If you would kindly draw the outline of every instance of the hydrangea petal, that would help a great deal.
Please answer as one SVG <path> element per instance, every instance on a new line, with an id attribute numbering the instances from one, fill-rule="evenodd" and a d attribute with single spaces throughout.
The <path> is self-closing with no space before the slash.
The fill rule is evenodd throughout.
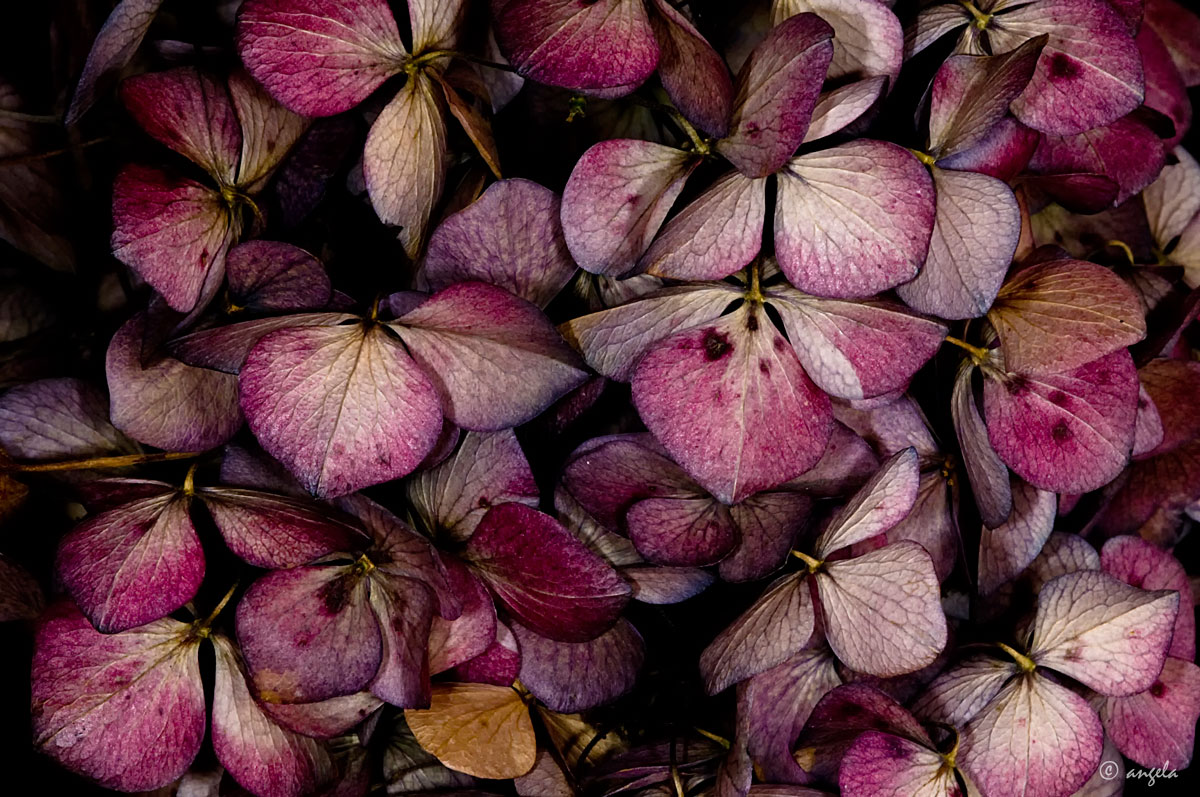
<path id="1" fill-rule="evenodd" d="M 1200 18 L 1172 0 L 1146 0 L 1144 22 L 1161 37 L 1187 86 L 1194 86 L 1200 83 L 1200 30 Z"/>
<path id="2" fill-rule="evenodd" d="M 1100 709 L 1100 715 L 1108 732 L 1122 753 L 1144 767 L 1163 767 L 1177 770 L 1186 768 L 1191 762 L 1194 744 L 1197 718 L 1200 714 L 1200 668 L 1188 660 L 1168 657 L 1160 673 L 1150 688 L 1135 695 L 1105 699 Z"/>
<path id="3" fill-rule="evenodd" d="M 255 695 L 259 706 L 276 723 L 301 735 L 324 739 L 342 735 L 368 718 L 382 706 L 382 701 L 369 692 L 361 691 L 352 694 L 309 703 L 282 703 L 265 700 L 262 695 Z"/>
<path id="4" fill-rule="evenodd" d="M 725 62 L 682 13 L 665 0 L 654 0 L 654 13 L 649 16 L 660 50 L 658 75 L 673 104 L 698 128 L 710 136 L 719 138 L 727 134 L 733 99 L 733 83 Z"/>
<path id="5" fill-rule="evenodd" d="M 909 514 L 916 499 L 919 481 L 918 459 L 914 448 L 907 448 L 899 451 L 882 464 L 869 481 L 864 484 L 830 520 L 829 524 L 813 544 L 815 555 L 822 559 L 834 552 L 866 539 L 885 533 Z"/>
<path id="6" fill-rule="evenodd" d="M 1139 537 L 1121 535 L 1108 540 L 1101 550 L 1101 566 L 1104 571 L 1135 587 L 1148 590 L 1174 590 L 1180 593 L 1180 608 L 1173 631 L 1168 655 L 1188 660 L 1195 658 L 1195 613 L 1186 609 L 1194 603 L 1194 595 L 1187 575 L 1181 563 L 1170 553 Z"/>
<path id="7" fill-rule="evenodd" d="M 309 127 L 310 120 L 294 113 L 278 103 L 252 78 L 243 71 L 237 70 L 230 75 L 228 82 L 229 90 L 242 132 L 241 151 L 236 174 L 236 183 L 244 192 L 255 193 L 261 190 Z"/>
<path id="8" fill-rule="evenodd" d="M 886 76 L 893 84 L 899 74 L 903 60 L 904 36 L 899 20 L 887 7 L 869 0 L 777 0 L 771 4 L 772 22 L 777 24 L 785 18 L 804 12 L 814 12 L 834 28 L 833 55 L 829 70 L 829 78 L 834 79 L 849 76 Z"/>
<path id="9" fill-rule="evenodd" d="M 999 660 L 991 656 L 976 656 L 967 659 L 939 675 L 913 704 L 912 711 L 915 716 L 926 722 L 940 722 L 960 728 L 984 710 L 1001 691 L 1017 670 L 1013 663 Z"/>
<path id="10" fill-rule="evenodd" d="M 641 555 L 652 563 L 676 566 L 702 566 L 712 564 L 724 558 L 738 542 L 739 535 L 727 508 L 722 503 L 706 498 L 648 498 L 636 502 L 628 508 L 625 519 L 630 538 Z"/>
<path id="11" fill-rule="evenodd" d="M 377 619 L 382 646 L 380 665 L 369 685 L 371 693 L 390 704 L 401 707 L 425 707 L 430 701 L 430 674 L 427 648 L 434 611 L 434 599 L 431 591 L 422 584 L 406 578 L 396 578 L 377 568 L 370 576 L 369 601 Z"/>
<path id="12" fill-rule="evenodd" d="M 645 651 L 641 636 L 627 620 L 621 619 L 609 630 L 592 640 L 584 642 L 561 642 L 545 638 L 515 622 L 512 629 L 521 649 L 520 681 L 543 704 L 555 711 L 565 713 L 577 712 L 610 702 L 632 689 L 644 661 Z"/>
<path id="13" fill-rule="evenodd" d="M 741 537 L 741 543 L 718 564 L 718 571 L 723 581 L 744 581 L 762 578 L 780 567 L 786 558 L 798 529 L 802 527 L 810 512 L 813 503 L 808 496 L 793 492 L 778 491 L 758 493 L 728 508 L 734 524 Z"/>
<path id="14" fill-rule="evenodd" d="M 458 559 L 446 556 L 443 561 L 451 589 L 461 602 L 462 613 L 452 621 L 434 616 L 429 636 L 429 671 L 434 674 L 456 667 L 482 654 L 495 642 L 497 631 L 497 618 L 492 598 L 481 581 Z"/>
<path id="15" fill-rule="evenodd" d="M 695 498 L 701 495 L 700 488 L 675 464 L 649 435 L 614 435 L 595 438 L 576 449 L 563 469 L 563 484 L 586 511 L 609 530 L 621 530 L 626 511 L 635 503 L 646 498 Z"/>
<path id="16" fill-rule="evenodd" d="M 1044 135 L 1028 164 L 1029 172 L 1046 177 L 1041 183 L 1055 199 L 1069 206 L 1073 203 L 1086 207 L 1091 189 L 1085 188 L 1082 198 L 1075 198 L 1076 188 L 1069 184 L 1055 185 L 1055 178 L 1058 174 L 1103 176 L 1114 182 L 1118 189 L 1111 204 L 1120 204 L 1146 187 L 1157 177 L 1165 162 L 1163 142 L 1150 126 L 1131 114 L 1106 125 L 1068 136 Z"/>
<path id="17" fill-rule="evenodd" d="M 842 761 L 838 783 L 844 797 L 871 797 L 884 794 L 902 794 L 914 797 L 959 797 L 962 793 L 954 776 L 954 770 L 944 766 L 943 755 L 908 739 L 875 731 L 867 731 L 861 735 L 847 751 Z"/>
<path id="18" fill-rule="evenodd" d="M 67 125 L 74 125 L 94 104 L 99 81 L 107 74 L 123 67 L 131 60 L 156 16 L 163 0 L 122 0 L 111 12 L 92 44 L 64 120 Z"/>
<path id="19" fill-rule="evenodd" d="M 952 419 L 974 498 L 985 526 L 993 529 L 1004 523 L 1011 513 L 1013 501 L 1008 469 L 993 448 L 988 438 L 988 430 L 979 411 L 974 394 L 973 379 L 974 367 L 970 361 L 964 361 L 960 367 L 953 389 L 951 400 Z"/>
<path id="20" fill-rule="evenodd" d="M 0 397 L 0 446 L 10 457 L 27 460 L 56 460 L 91 457 L 134 450 L 133 444 L 109 422 L 108 400 L 102 391 L 87 382 L 72 378 L 38 380 L 11 388 Z"/>
<path id="21" fill-rule="evenodd" d="M 887 77 L 877 76 L 845 85 L 822 93 L 817 101 L 808 130 L 802 143 L 808 143 L 839 132 L 861 117 L 876 104 L 887 85 Z"/>
<path id="22" fill-rule="evenodd" d="M 477 777 L 503 779 L 518 777 L 532 769 L 536 759 L 537 744 L 529 711 L 519 693 L 509 687 L 484 684 L 446 683 L 434 687 L 431 708 L 419 711 L 406 710 L 405 719 L 420 745 L 448 767 Z"/>
<path id="23" fill-rule="evenodd" d="M 1054 494 L 1017 481 L 1012 488 L 1012 511 L 1004 523 L 994 528 L 984 526 L 979 549 L 978 572 L 979 592 L 987 596 L 1020 574 L 1037 556 L 1051 532 L 1056 518 L 1056 498 Z"/>
<path id="24" fill-rule="evenodd" d="M 324 268 L 314 256 L 304 250 L 289 244 L 271 241 L 249 241 L 231 249 L 226 258 L 226 274 L 231 295 L 238 306 L 264 312 L 323 308 L 332 297 L 332 286 Z"/>
<path id="25" fill-rule="evenodd" d="M 273 331 L 303 327 L 333 327 L 356 317 L 350 314 L 338 312 L 302 313 L 253 319 L 192 331 L 169 342 L 167 346 L 169 352 L 189 366 L 220 371 L 229 374 L 238 374 L 246 358 L 257 342 Z"/>

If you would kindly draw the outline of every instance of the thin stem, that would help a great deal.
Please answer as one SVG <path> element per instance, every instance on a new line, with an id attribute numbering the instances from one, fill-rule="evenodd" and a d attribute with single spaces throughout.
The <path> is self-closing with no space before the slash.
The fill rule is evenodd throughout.
<path id="1" fill-rule="evenodd" d="M 10 119 L 16 121 L 26 122 L 38 124 L 61 124 L 62 120 L 59 116 L 34 114 L 14 110 L 0 109 L 0 119 Z"/>
<path id="2" fill-rule="evenodd" d="M 800 551 L 794 549 L 790 551 L 792 556 L 802 561 L 806 566 L 810 573 L 814 573 L 823 565 L 822 561 L 814 558 Z"/>
<path id="3" fill-rule="evenodd" d="M 973 3 L 968 0 L 959 0 L 960 4 L 971 14 L 974 19 L 973 24 L 977 29 L 981 30 L 985 29 L 992 19 L 993 14 L 986 14 L 980 11 Z"/>
<path id="4" fill-rule="evenodd" d="M 943 340 L 968 352 L 977 365 L 983 365 L 989 360 L 989 352 L 985 349 L 969 344 L 958 338 L 952 336 L 948 336 Z"/>
<path id="5" fill-rule="evenodd" d="M 761 303 L 765 300 L 760 288 L 761 271 L 759 261 L 755 259 L 747 268 L 747 280 L 749 286 L 746 293 L 746 300 L 752 302 Z"/>
<path id="6" fill-rule="evenodd" d="M 927 166 L 933 166 L 936 162 L 936 158 L 928 153 L 917 149 L 909 148 L 909 151 L 922 163 Z"/>
<path id="7" fill-rule="evenodd" d="M 997 642 L 995 644 L 1012 658 L 1018 665 L 1022 671 L 1028 673 L 1033 671 L 1036 667 L 1035 662 L 1011 647 L 1003 643 Z"/>
<path id="8" fill-rule="evenodd" d="M 1106 242 L 1106 246 L 1114 247 L 1121 250 L 1125 255 L 1130 265 L 1135 265 L 1135 258 L 1130 246 L 1121 240 L 1114 239 Z"/>
<path id="9" fill-rule="evenodd" d="M 192 497 L 195 492 L 194 476 L 198 466 L 198 463 L 193 463 L 189 468 L 186 474 L 182 490 L 183 494 L 187 497 Z"/>
<path id="10" fill-rule="evenodd" d="M 14 166 L 37 162 L 73 152 L 73 148 L 64 148 L 45 152 L 0 158 L 0 168 L 8 166 Z M 78 148 L 85 148 L 109 141 L 107 136 L 79 143 Z"/>
<path id="11" fill-rule="evenodd" d="M 240 584 L 240 580 L 234 582 L 214 608 L 205 619 L 193 625 L 193 632 L 195 636 L 203 638 L 209 636 L 209 630 L 217 618 L 227 605 L 236 591 Z"/>
<path id="12" fill-rule="evenodd" d="M 0 463 L 0 472 L 50 472 L 127 467 L 151 463 L 180 460 L 199 457 L 206 452 L 157 452 L 159 453 L 122 455 L 51 463 Z"/>
<path id="13" fill-rule="evenodd" d="M 714 733 L 698 727 L 694 727 L 695 731 L 702 736 L 711 740 L 719 744 L 727 750 L 731 748 L 731 742 L 720 735 Z"/>

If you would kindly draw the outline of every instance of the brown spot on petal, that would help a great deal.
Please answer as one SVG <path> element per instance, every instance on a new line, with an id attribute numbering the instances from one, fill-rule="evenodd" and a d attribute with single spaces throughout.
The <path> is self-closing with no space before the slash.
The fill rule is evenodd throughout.
<path id="1" fill-rule="evenodd" d="M 1073 59 L 1062 53 L 1057 53 L 1050 58 L 1049 69 L 1051 77 L 1055 79 L 1068 79 L 1080 74 L 1080 67 Z"/>
<path id="2" fill-rule="evenodd" d="M 1006 388 L 1010 395 L 1019 396 L 1029 391 L 1028 382 L 1023 376 L 1017 375 L 1013 375 L 1006 383 Z"/>
<path id="3" fill-rule="evenodd" d="M 769 362 L 765 359 L 759 359 L 759 369 L 762 374 L 766 375 L 770 375 L 770 366 Z"/>
<path id="4" fill-rule="evenodd" d="M 747 122 L 743 128 L 745 135 L 749 138 L 753 139 L 758 137 L 761 131 L 759 125 L 754 122 Z"/>
<path id="5" fill-rule="evenodd" d="M 702 343 L 705 353 L 706 359 L 710 361 L 716 361 L 727 355 L 733 348 L 726 337 L 710 329 L 705 334 Z"/>
<path id="6" fill-rule="evenodd" d="M 1050 394 L 1049 399 L 1051 402 L 1059 406 L 1063 406 L 1066 402 L 1067 397 L 1062 391 L 1055 391 Z"/>
<path id="7" fill-rule="evenodd" d="M 1160 681 L 1156 681 L 1152 685 L 1149 690 L 1152 696 L 1156 698 L 1160 698 L 1166 693 L 1166 686 Z"/>
<path id="8" fill-rule="evenodd" d="M 1071 439 L 1073 434 L 1065 421 L 1060 421 L 1052 428 L 1052 434 L 1053 438 L 1056 442 L 1063 443 Z"/>
<path id="9" fill-rule="evenodd" d="M 320 594 L 325 609 L 330 615 L 339 613 L 348 603 L 352 585 L 351 579 L 346 576 L 342 576 L 331 581 L 322 588 Z"/>
<path id="10" fill-rule="evenodd" d="M 752 332 L 759 330 L 759 322 L 756 313 L 750 312 L 747 317 L 746 324 L 746 328 Z"/>

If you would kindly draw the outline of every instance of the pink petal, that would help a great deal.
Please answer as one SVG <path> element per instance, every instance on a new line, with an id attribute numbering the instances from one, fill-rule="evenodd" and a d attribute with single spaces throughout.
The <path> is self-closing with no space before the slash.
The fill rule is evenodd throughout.
<path id="1" fill-rule="evenodd" d="M 401 226 L 400 240 L 410 258 L 416 259 L 423 246 L 428 221 L 442 193 L 448 160 L 447 133 L 440 105 L 432 81 L 419 71 L 406 84 L 375 120 L 368 135 L 363 156 L 364 179 L 373 206 L 383 223 Z"/>
<path id="2" fill-rule="evenodd" d="M 89 383 L 72 378 L 40 380 L 13 387 L 0 396 L 0 445 L 10 457 L 25 460 L 52 460 L 81 459 L 108 454 L 131 452 L 134 448 L 130 441 L 109 422 L 108 400 L 103 392 Z"/>
<path id="3" fill-rule="evenodd" d="M 131 164 L 123 168 L 114 181 L 113 207 L 114 227 L 111 240 L 113 255 L 131 268 L 159 292 L 172 308 L 181 312 L 191 311 L 198 302 L 207 303 L 215 293 L 224 274 L 226 251 L 239 234 L 239 226 L 219 193 L 190 179 L 173 177 L 154 168 Z"/>
<path id="4" fill-rule="evenodd" d="M 434 607 L 433 594 L 424 585 L 407 578 L 397 578 L 378 569 L 370 574 L 370 605 L 377 619 L 382 642 L 382 653 L 380 665 L 369 686 L 371 693 L 388 703 L 403 708 L 420 708 L 428 706 L 431 698 L 430 673 L 427 644 L 430 636 Z"/>
<path id="5" fill-rule="evenodd" d="M 303 735 L 318 738 L 328 738 L 342 735 L 365 720 L 382 706 L 382 701 L 370 693 L 365 691 L 312 703 L 282 703 L 266 701 L 261 695 L 257 696 L 259 707 L 282 727 Z"/>
<path id="6" fill-rule="evenodd" d="M 278 103 L 253 79 L 243 71 L 237 70 L 230 75 L 228 85 L 242 133 L 241 157 L 238 165 L 236 183 L 245 192 L 256 193 L 264 188 L 268 180 L 292 150 L 309 126 L 310 120 L 294 113 Z"/>
<path id="7" fill-rule="evenodd" d="M 927 259 L 917 278 L 897 288 L 897 295 L 916 310 L 948 319 L 972 318 L 984 314 L 997 294 L 1015 252 L 1020 230 L 1020 213 L 1011 189 L 1001 181 L 986 175 L 931 167 L 937 203 L 937 210 Z"/>
<path id="8" fill-rule="evenodd" d="M 335 0 L 248 0 L 240 9 L 236 37 L 238 51 L 248 71 L 278 100 L 293 111 L 310 116 L 328 116 L 345 111 L 361 102 L 390 76 L 400 70 L 407 55 L 387 0 L 356 0 L 349 4 Z"/>
<path id="9" fill-rule="evenodd" d="M 620 276 L 631 270 L 650 244 L 697 162 L 687 152 L 652 142 L 622 139 L 599 142 L 586 151 L 574 167 L 563 192 L 561 218 L 566 244 L 580 267 L 590 272 L 610 276 Z"/>
<path id="10" fill-rule="evenodd" d="M 64 120 L 67 125 L 74 125 L 95 103 L 97 84 L 106 75 L 127 65 L 137 51 L 163 0 L 121 0 L 108 17 L 93 42 Z"/>
<path id="11" fill-rule="evenodd" d="M 1016 666 L 1011 662 L 998 660 L 990 656 L 980 656 L 976 655 L 945 671 L 935 679 L 913 705 L 912 710 L 915 716 L 926 722 L 939 722 L 957 727 L 961 727 L 989 706 L 1016 672 Z"/>
<path id="12" fill-rule="evenodd" d="M 833 428 L 827 398 L 813 387 L 786 342 L 761 311 L 747 305 L 710 326 L 694 328 L 661 341 L 643 357 L 632 376 L 633 399 L 644 423 L 682 467 L 719 500 L 733 504 L 753 493 L 774 487 L 804 472 L 819 460 Z"/>
<path id="13" fill-rule="evenodd" d="M 346 313 L 330 312 L 326 313 L 301 313 L 252 319 L 221 326 L 211 327 L 190 332 L 169 342 L 167 348 L 171 353 L 189 366 L 220 371 L 237 375 L 249 353 L 258 342 L 272 332 L 301 327 L 333 327 L 357 317 Z"/>
<path id="14" fill-rule="evenodd" d="M 205 733 L 205 697 L 195 642 L 186 641 L 189 626 L 167 618 L 121 634 L 100 635 L 70 603 L 59 603 L 48 611 L 37 632 L 32 667 L 32 728 L 35 745 L 62 765 L 108 788 L 133 792 L 163 787 L 183 774 L 200 749 Z"/>
<path id="15" fill-rule="evenodd" d="M 604 90 L 604 97 L 622 96 L 629 93 L 651 75 L 657 65 L 659 52 L 644 4 L 639 0 L 606 0 L 590 3 L 579 0 L 492 0 L 494 31 L 501 50 L 523 76 L 542 83 L 585 92 Z"/>
<path id="16" fill-rule="evenodd" d="M 763 672 L 787 660 L 807 644 L 813 633 L 815 619 L 809 585 L 802 574 L 791 574 L 776 580 L 752 606 L 713 640 L 700 656 L 700 668 L 708 694 L 713 695 L 736 683 Z"/>
<path id="17" fill-rule="evenodd" d="M 1100 715 L 1108 732 L 1122 753 L 1144 767 L 1168 767 L 1172 769 L 1184 769 L 1190 764 L 1194 745 L 1197 719 L 1200 715 L 1200 669 L 1189 660 L 1168 657 L 1161 672 L 1149 689 L 1132 696 L 1106 698 L 1100 709 Z"/>
<path id="18" fill-rule="evenodd" d="M 984 595 L 992 593 L 1001 586 L 1017 577 L 1037 557 L 1051 532 L 1056 518 L 1056 498 L 1054 494 L 1034 487 L 1018 480 L 1012 488 L 1013 503 L 1011 513 L 1003 524 L 990 529 L 985 525 L 982 531 L 978 563 L 979 592 Z"/>
<path id="19" fill-rule="evenodd" d="M 57 554 L 56 570 L 64 586 L 98 630 L 106 633 L 125 630 L 160 618 L 192 599 L 204 577 L 205 557 L 188 512 L 187 501 L 178 497 L 168 488 L 168 492 L 120 506 L 90 517 L 64 537 Z"/>
<path id="20" fill-rule="evenodd" d="M 817 101 L 808 130 L 802 143 L 808 143 L 839 132 L 863 116 L 875 105 L 887 85 L 887 77 L 877 76 L 845 85 L 822 93 Z"/>
<path id="21" fill-rule="evenodd" d="M 752 178 L 765 177 L 780 168 L 793 154 L 803 139 L 833 55 L 832 28 L 815 14 L 802 14 L 790 18 L 775 27 L 755 49 L 738 74 L 730 135 L 717 143 L 717 150 L 728 159 L 746 176 Z"/>
<path id="22" fill-rule="evenodd" d="M 864 410 L 836 404 L 834 408 L 836 418 L 867 441 L 883 455 L 888 456 L 911 446 L 922 460 L 935 459 L 942 456 L 940 449 L 929 427 L 923 412 L 911 397 L 905 396 L 880 407 Z"/>
<path id="23" fill-rule="evenodd" d="M 812 501 L 808 496 L 798 493 L 780 491 L 758 493 L 729 508 L 735 529 L 740 533 L 741 543 L 717 565 L 720 576 L 724 581 L 744 581 L 762 578 L 779 568 L 787 557 L 797 530 L 803 526 L 811 511 Z"/>
<path id="24" fill-rule="evenodd" d="M 986 528 L 996 528 L 1005 522 L 1012 510 L 1013 500 L 1008 469 L 992 447 L 974 395 L 973 376 L 975 368 L 970 361 L 964 360 L 960 366 L 951 397 L 952 418 L 974 499 Z"/>
<path id="25" fill-rule="evenodd" d="M 490 186 L 481 197 L 465 209 L 446 218 L 432 234 L 424 263 L 424 276 L 433 290 L 440 290 L 458 282 L 476 280 L 495 285 L 543 308 L 566 284 L 575 273 L 576 267 L 566 246 L 559 219 L 561 201 L 552 191 L 526 179 L 501 180 Z"/>
<path id="26" fill-rule="evenodd" d="M 656 276 L 685 280 L 713 280 L 725 277 L 748 264 L 760 251 L 766 206 L 765 179 L 748 179 L 737 172 L 732 172 L 720 178 L 669 222 L 638 263 L 639 269 Z"/>
<path id="27" fill-rule="evenodd" d="M 649 498 L 637 501 L 626 511 L 625 520 L 630 538 L 640 554 L 652 563 L 676 566 L 701 566 L 713 564 L 724 558 L 737 544 L 740 536 L 726 506 L 710 498 Z"/>
<path id="28" fill-rule="evenodd" d="M 781 0 L 772 4 L 772 21 L 777 24 L 785 17 L 804 12 L 814 12 L 831 25 L 834 31 L 834 51 L 829 73 L 831 79 L 849 76 L 886 76 L 893 84 L 900 73 L 904 52 L 904 35 L 899 20 L 885 5 L 868 0 Z"/>
<path id="29" fill-rule="evenodd" d="M 1029 164 L 1029 171 L 1036 175 L 1057 175 L 1092 174 L 1105 176 L 1116 183 L 1119 189 L 1112 204 L 1120 204 L 1152 183 L 1165 163 L 1163 142 L 1149 126 L 1133 116 L 1125 116 L 1106 125 L 1068 136 L 1044 135 Z M 1051 191 L 1056 198 L 1070 197 L 1071 188 Z"/>
<path id="30" fill-rule="evenodd" d="M 640 634 L 627 620 L 621 619 L 609 630 L 592 640 L 584 642 L 559 642 L 544 637 L 517 623 L 513 623 L 513 632 L 519 644 L 522 655 L 520 680 L 539 701 L 554 711 L 568 713 L 581 711 L 610 702 L 633 688 L 645 657 L 644 645 Z"/>
<path id="31" fill-rule="evenodd" d="M 226 273 L 230 292 L 236 304 L 247 309 L 266 311 L 317 309 L 325 306 L 333 295 L 329 278 L 320 262 L 309 253 L 290 244 L 268 241 L 250 241 L 232 248 L 226 258 Z"/>
<path id="32" fill-rule="evenodd" d="M 864 484 L 831 519 L 828 525 L 813 545 L 815 556 L 824 559 L 832 553 L 866 539 L 885 533 L 910 513 L 917 495 L 919 476 L 916 451 L 910 447 L 896 453 L 881 465 L 869 481 Z"/>
<path id="33" fill-rule="evenodd" d="M 1104 571 L 1135 587 L 1150 590 L 1174 590 L 1180 593 L 1180 610 L 1177 616 L 1168 655 L 1189 660 L 1195 658 L 1195 615 L 1186 608 L 1194 604 L 1194 598 L 1190 582 L 1181 563 L 1171 554 L 1138 537 L 1121 535 L 1110 539 L 1101 550 L 1101 564 Z"/>
<path id="34" fill-rule="evenodd" d="M 946 645 L 946 619 L 940 603 L 940 586 L 928 553 L 916 543 L 901 541 L 855 558 L 827 563 L 816 579 L 829 644 L 840 660 L 853 670 L 882 677 L 890 677 L 916 671 L 934 660 Z"/>
<path id="35" fill-rule="evenodd" d="M 1117 476 L 1127 463 L 1132 446 L 1137 404 L 1138 382 L 1132 359 L 1124 349 L 1069 372 L 1036 377 L 1013 374 L 984 380 L 984 406 L 990 442 L 1000 458 L 1022 478 L 1041 489 L 1063 493 L 1083 493 L 1101 487 Z"/>
<path id="36" fill-rule="evenodd" d="M 455 595 L 461 599 L 462 612 L 454 621 L 434 616 L 429 637 L 429 672 L 435 674 L 456 667 L 484 653 L 496 639 L 497 620 L 492 598 L 481 581 L 472 574 L 469 569 L 456 558 L 446 556 L 443 560 L 449 582 Z"/>
<path id="37" fill-rule="evenodd" d="M 824 296 L 847 297 L 869 296 L 912 279 L 925 259 L 935 218 L 934 187 L 925 168 L 906 150 L 886 142 L 861 140 L 791 159 L 778 175 L 779 185 L 775 218 L 775 244 L 780 266 L 790 281 L 802 290 Z"/>
<path id="38" fill-rule="evenodd" d="M 1200 19 L 1182 5 L 1171 0 L 1146 0 L 1144 21 L 1146 26 L 1152 28 L 1161 37 L 1186 84 L 1190 87 L 1200 83 Z"/>
<path id="39" fill-rule="evenodd" d="M 1106 574 L 1093 571 L 1082 571 L 1061 576 L 1047 583 L 1039 593 L 1030 658 L 1039 664 L 1067 674 L 1099 692 L 1112 696 L 1135 694 L 1149 688 L 1161 668 L 1170 644 L 1180 600 L 1177 592 L 1165 590 L 1149 591 L 1130 586 Z"/>
<path id="40" fill-rule="evenodd" d="M 1030 565 L 1026 572 L 1031 591 L 1037 594 L 1045 584 L 1061 575 L 1083 571 L 1099 570 L 1101 564 L 1099 555 L 1091 544 L 1078 535 L 1059 532 L 1052 532 L 1039 555 Z"/>
<path id="41" fill-rule="evenodd" d="M 1138 408 L 1135 425 L 1134 440 L 1132 454 L 1135 459 L 1142 457 L 1160 446 L 1164 438 L 1165 433 L 1161 417 L 1156 406 L 1143 385 L 1139 390 Z"/>
<path id="42" fill-rule="evenodd" d="M 733 99 L 733 85 L 726 63 L 685 16 L 666 0 L 654 0 L 655 12 L 649 17 L 661 51 L 658 66 L 659 77 L 673 104 L 698 128 L 710 136 L 720 138 L 727 134 Z"/>
<path id="43" fill-rule="evenodd" d="M 507 626 L 498 622 L 495 641 L 481 654 L 455 668 L 452 672 L 452 677 L 457 681 L 492 684 L 499 686 L 511 686 L 517 679 L 522 663 L 522 659 L 516 639 Z"/>
<path id="44" fill-rule="evenodd" d="M 464 555 L 478 574 L 512 613 L 523 623 L 539 633 L 560 641 L 579 642 L 594 638 L 612 626 L 629 597 L 630 587 L 607 564 L 552 518 L 524 505 L 510 503 L 494 507 L 483 517 L 469 541 Z"/>
<path id="45" fill-rule="evenodd" d="M 441 429 L 441 415 L 435 388 L 398 343 L 379 327 L 348 326 L 287 329 L 271 333 L 256 344 L 243 366 L 239 380 L 242 406 L 252 431 L 266 450 L 282 462 L 315 496 L 332 497 L 405 475 L 418 465 L 432 447 Z"/>
<path id="46" fill-rule="evenodd" d="M 380 626 L 368 605 L 368 583 L 361 573 L 347 566 L 325 565 L 273 571 L 256 581 L 244 595 L 236 611 L 238 641 L 260 698 L 281 702 L 314 702 L 357 692 L 369 683 L 380 667 L 383 653 Z"/>
<path id="47" fill-rule="evenodd" d="M 792 344 L 806 371 L 821 388 L 832 396 L 848 399 L 874 397 L 904 389 L 917 371 L 939 350 L 947 328 L 939 322 L 913 314 L 897 303 L 884 300 L 853 302 L 816 298 L 785 287 L 768 290 L 771 305 L 779 312 Z"/>
<path id="48" fill-rule="evenodd" d="M 459 283 L 438 293 L 393 323 L 413 359 L 423 368 L 440 396 L 445 417 L 456 425 L 475 430 L 494 430 L 516 426 L 531 419 L 588 378 L 577 359 L 539 309 L 501 289 L 479 282 Z"/>
<path id="49" fill-rule="evenodd" d="M 218 760 L 240 785 L 260 794 L 281 795 L 299 795 L 309 793 L 335 777 L 336 767 L 328 750 L 316 740 L 279 727 L 261 708 L 250 691 L 237 650 L 227 638 L 219 635 L 212 638 L 216 656 L 212 727 L 213 748 Z"/>
<path id="50" fill-rule="evenodd" d="M 1041 134 L 1023 125 L 1011 116 L 1004 116 L 970 149 L 939 159 L 936 164 L 941 168 L 959 171 L 976 172 L 993 177 L 1005 182 L 1011 182 L 1026 169 L 1042 138 Z"/>
<path id="51" fill-rule="evenodd" d="M 943 756 L 936 751 L 907 739 L 874 731 L 861 734 L 842 759 L 838 782 L 843 797 L 872 797 L 885 794 L 902 794 L 914 797 L 959 797 L 962 793 L 957 782 L 954 769 L 944 766 Z"/>

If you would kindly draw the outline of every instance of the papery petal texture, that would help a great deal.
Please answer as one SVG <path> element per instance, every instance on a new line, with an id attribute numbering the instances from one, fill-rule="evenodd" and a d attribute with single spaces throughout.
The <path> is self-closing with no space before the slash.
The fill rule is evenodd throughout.
<path id="1" fill-rule="evenodd" d="M 555 711 L 566 713 L 584 710 L 609 702 L 626 693 L 633 687 L 645 658 L 644 644 L 639 633 L 627 620 L 621 619 L 609 630 L 592 640 L 585 642 L 558 642 L 541 636 L 517 623 L 513 623 L 513 632 L 519 644 L 522 656 L 520 680 L 540 702 Z"/>

